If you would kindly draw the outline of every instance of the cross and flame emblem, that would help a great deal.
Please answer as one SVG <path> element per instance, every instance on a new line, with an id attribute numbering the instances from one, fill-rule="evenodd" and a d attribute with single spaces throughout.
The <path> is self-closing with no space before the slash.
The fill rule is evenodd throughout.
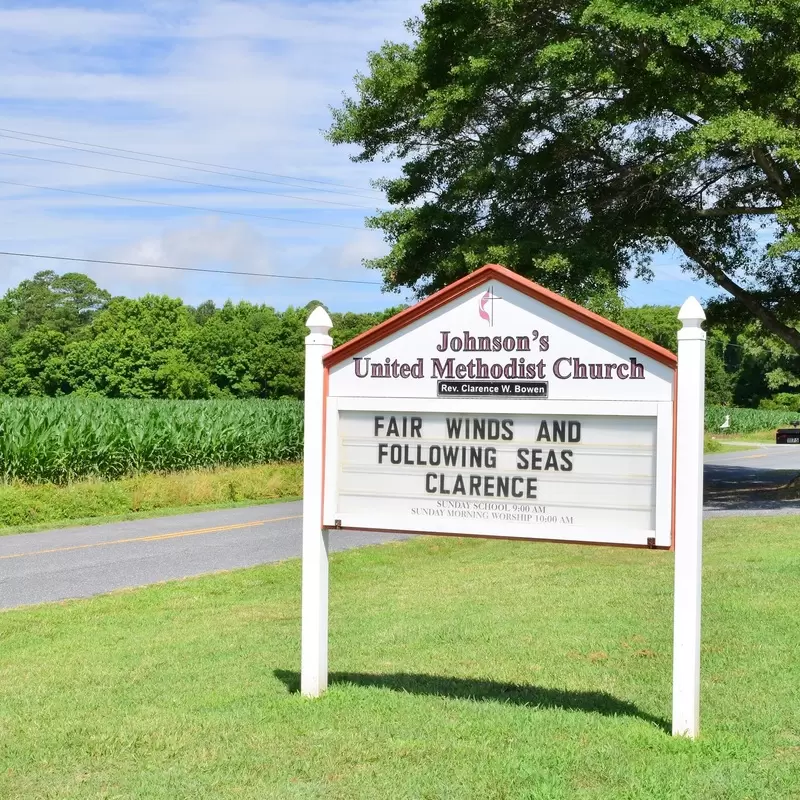
<path id="1" fill-rule="evenodd" d="M 494 300 L 503 299 L 494 294 L 493 287 L 490 285 L 489 289 L 481 297 L 479 301 L 479 307 L 478 312 L 480 317 L 488 322 L 491 328 L 493 326 L 494 316 Z"/>

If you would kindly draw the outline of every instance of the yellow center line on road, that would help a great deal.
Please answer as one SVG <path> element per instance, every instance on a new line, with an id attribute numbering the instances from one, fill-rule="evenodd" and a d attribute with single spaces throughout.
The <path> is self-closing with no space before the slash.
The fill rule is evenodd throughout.
<path id="1" fill-rule="evenodd" d="M 293 515 L 222 526 L 175 532 L 141 537 L 113 540 L 54 548 L 43 550 L 4 555 L 0 556 L 0 560 L 2 560 L 85 549 L 91 548 L 130 543 L 159 541 L 190 536 L 223 532 L 253 527 L 281 521 L 300 519 L 303 515 Z"/>

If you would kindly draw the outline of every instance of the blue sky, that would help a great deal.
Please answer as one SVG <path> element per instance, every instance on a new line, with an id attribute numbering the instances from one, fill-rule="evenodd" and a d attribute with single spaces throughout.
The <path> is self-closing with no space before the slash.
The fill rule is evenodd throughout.
<path id="1" fill-rule="evenodd" d="M 332 2 L 193 0 L 92 0 L 32 3 L 3 0 L 0 19 L 0 180 L 52 189 L 22 187 L 0 182 L 2 250 L 195 267 L 380 281 L 375 273 L 360 266 L 362 259 L 386 252 L 380 233 L 364 229 L 364 217 L 382 205 L 382 197 L 370 188 L 370 180 L 386 174 L 387 164 L 354 165 L 345 148 L 328 145 L 320 132 L 330 124 L 329 106 L 338 105 L 368 53 L 387 39 L 405 39 L 404 21 L 418 12 L 419 2 L 408 0 L 337 0 Z M 74 265 L 0 257 L 0 293 L 42 268 L 85 271 L 114 293 L 134 295 L 157 291 L 183 297 L 188 303 L 245 299 L 283 307 L 319 298 L 335 310 L 376 310 L 408 299 L 403 295 L 386 295 L 376 286 L 177 273 L 133 267 Z M 680 303 L 690 294 L 709 296 L 709 288 L 688 279 L 668 254 L 657 261 L 655 284 L 634 283 L 625 293 L 631 303 Z M 96 151 L 97 145 L 254 171 L 246 177 L 191 170 L 166 158 Z M 71 192 L 112 195 L 146 202 L 99 198 Z"/>

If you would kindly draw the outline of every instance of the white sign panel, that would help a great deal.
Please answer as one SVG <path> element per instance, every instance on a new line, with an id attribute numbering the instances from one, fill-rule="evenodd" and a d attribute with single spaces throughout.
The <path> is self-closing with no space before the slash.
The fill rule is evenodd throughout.
<path id="1" fill-rule="evenodd" d="M 656 417 L 633 418 L 577 415 L 561 419 L 531 415 L 483 416 L 431 412 L 413 415 L 342 411 L 339 416 L 339 442 L 336 514 L 351 521 L 381 518 L 378 527 L 401 527 L 423 531 L 447 519 L 491 534 L 497 530 L 531 537 L 542 527 L 565 527 L 565 536 L 573 526 L 655 534 Z"/>
<path id="2" fill-rule="evenodd" d="M 334 401 L 328 408 L 328 427 L 336 435 L 336 444 L 327 452 L 325 524 L 334 527 L 432 532 L 480 536 L 601 542 L 633 545 L 670 546 L 671 500 L 670 468 L 671 448 L 658 451 L 659 428 L 671 432 L 671 410 L 668 404 L 637 404 L 624 416 L 608 404 L 602 413 L 571 413 L 554 417 L 540 400 L 538 413 L 519 413 L 520 407 L 506 403 L 505 413 L 492 413 L 478 406 L 472 414 L 450 402 L 450 409 L 417 412 L 406 410 L 373 412 L 364 401 Z"/>
<path id="3" fill-rule="evenodd" d="M 353 528 L 669 547 L 671 543 L 672 504 L 674 356 L 553 295 L 542 293 L 542 299 L 507 282 L 489 279 L 437 303 L 432 299 L 430 310 L 376 337 L 368 337 L 329 354 L 323 523 L 330 528 Z"/>
<path id="4" fill-rule="evenodd" d="M 578 400 L 673 401 L 674 364 L 667 364 L 584 322 L 498 281 L 489 281 L 438 307 L 334 365 L 330 370 L 329 397 L 460 398 Z M 581 309 L 588 320 L 600 325 L 600 318 Z M 603 320 L 606 330 L 626 333 Z M 662 350 L 648 342 L 651 354 Z"/>

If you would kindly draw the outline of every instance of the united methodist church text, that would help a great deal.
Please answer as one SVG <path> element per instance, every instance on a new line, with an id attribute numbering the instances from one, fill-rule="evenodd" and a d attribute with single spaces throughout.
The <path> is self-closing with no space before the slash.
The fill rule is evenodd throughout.
<path id="1" fill-rule="evenodd" d="M 433 356 L 427 359 L 420 357 L 406 361 L 389 357 L 378 359 L 367 357 L 354 357 L 353 362 L 355 375 L 359 378 L 473 380 L 505 380 L 526 379 L 543 380 L 551 377 L 545 359 L 532 355 L 547 352 L 550 348 L 549 336 L 540 336 L 535 329 L 530 335 L 514 336 L 476 336 L 466 330 L 456 336 L 449 331 L 440 331 L 440 339 L 435 348 L 442 356 Z M 552 362 L 552 377 L 558 380 L 642 380 L 646 377 L 644 366 L 634 357 L 620 362 L 586 362 L 575 356 L 561 356 Z M 515 353 L 502 364 L 495 361 L 488 362 L 479 356 L 467 358 L 449 353 L 463 354 L 480 353 Z M 517 355 L 530 352 L 531 356 Z"/>

